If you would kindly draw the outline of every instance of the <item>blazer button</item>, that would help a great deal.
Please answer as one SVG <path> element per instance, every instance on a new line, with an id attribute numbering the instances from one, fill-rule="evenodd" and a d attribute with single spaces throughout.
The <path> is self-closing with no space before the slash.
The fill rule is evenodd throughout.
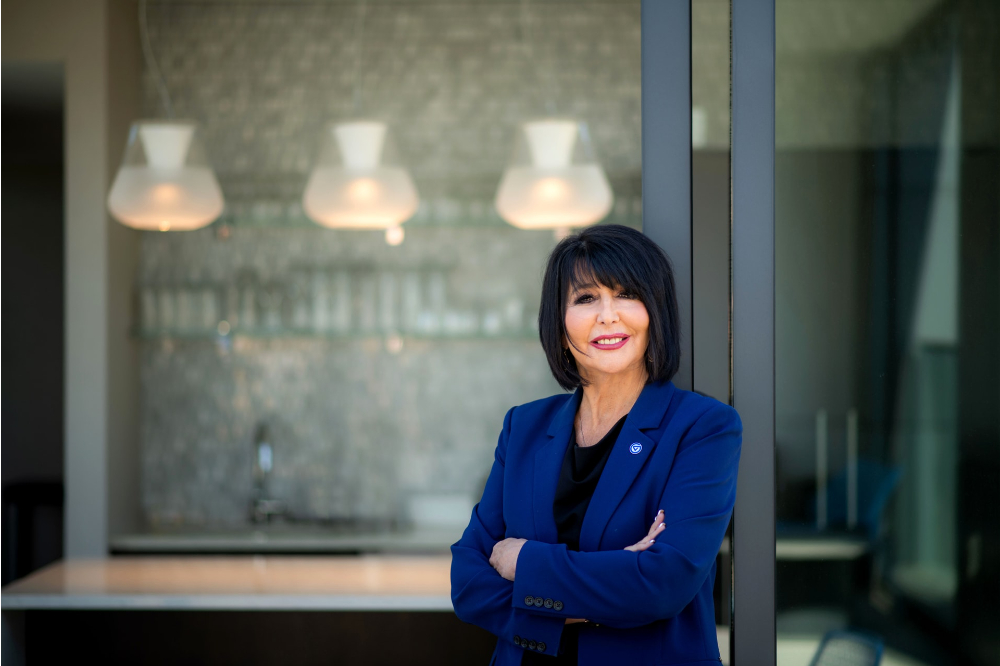
<path id="1" fill-rule="evenodd" d="M 525 597 L 524 601 L 527 606 L 532 606 L 534 602 L 534 597 L 530 595 L 529 595 Z"/>
<path id="2" fill-rule="evenodd" d="M 536 607 L 542 607 L 544 602 L 542 598 L 540 597 L 534 597 L 533 604 Z"/>
<path id="3" fill-rule="evenodd" d="M 514 638 L 514 643 L 518 645 L 520 644 L 520 639 L 519 635 L 515 635 Z"/>
<path id="4" fill-rule="evenodd" d="M 546 649 L 546 644 L 543 642 L 539 642 L 537 645 L 537 650 L 544 653 Z"/>
<path id="5" fill-rule="evenodd" d="M 535 650 L 537 646 L 537 642 L 533 640 L 529 640 L 528 645 L 529 649 Z"/>
<path id="6" fill-rule="evenodd" d="M 547 610 L 552 608 L 554 604 L 552 599 L 547 597 L 544 601 L 544 606 Z"/>
<path id="7" fill-rule="evenodd" d="M 528 642 L 527 640 L 522 638 L 520 642 L 521 647 L 523 648 L 527 648 L 528 646 Z"/>
<path id="8" fill-rule="evenodd" d="M 556 611 L 562 611 L 564 606 L 562 601 L 556 600 L 553 604 L 553 609 Z"/>

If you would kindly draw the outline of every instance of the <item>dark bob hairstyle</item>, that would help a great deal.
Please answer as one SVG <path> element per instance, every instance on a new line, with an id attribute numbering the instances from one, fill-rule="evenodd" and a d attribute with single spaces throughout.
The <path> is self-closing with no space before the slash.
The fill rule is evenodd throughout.
<path id="1" fill-rule="evenodd" d="M 565 317 L 568 296 L 572 289 L 595 282 L 613 289 L 623 289 L 635 294 L 644 305 L 649 315 L 648 345 L 645 362 L 649 382 L 670 380 L 676 373 L 680 362 L 679 317 L 673 273 L 669 258 L 659 246 L 639 231 L 623 225 L 612 224 L 589 227 L 560 241 L 550 255 L 544 276 L 538 324 L 541 343 L 556 381 L 567 391 L 586 383 L 579 374 L 575 358 L 564 354 L 562 343 L 566 336 Z"/>

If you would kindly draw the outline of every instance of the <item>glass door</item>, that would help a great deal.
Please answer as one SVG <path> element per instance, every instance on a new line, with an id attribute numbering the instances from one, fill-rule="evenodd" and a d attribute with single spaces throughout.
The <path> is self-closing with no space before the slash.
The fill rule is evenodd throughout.
<path id="1" fill-rule="evenodd" d="M 983 511 L 983 502 L 995 507 L 999 457 L 997 407 L 1000 402 L 997 325 L 1000 260 L 997 253 L 1000 109 L 997 102 L 997 42 L 1000 32 L 995 4 L 949 2 L 806 3 L 782 0 L 775 3 L 775 315 L 776 623 L 778 664 L 807 664 L 820 640 L 835 630 L 852 632 L 859 646 L 867 635 L 884 642 L 886 663 L 997 663 L 999 644 L 980 629 L 996 611 L 979 590 L 997 575 L 996 560 L 984 560 L 984 544 L 997 543 L 998 517 Z"/>
<path id="2" fill-rule="evenodd" d="M 733 373 L 734 403 L 744 420 L 745 436 L 734 532 L 735 580 L 734 663 L 806 664 L 851 654 L 857 663 L 917 664 L 995 664 L 1000 658 L 995 590 L 1000 589 L 1000 516 L 1000 409 L 1000 86 L 1000 12 L 994 2 L 806 2 L 733 3 L 732 139 Z"/>

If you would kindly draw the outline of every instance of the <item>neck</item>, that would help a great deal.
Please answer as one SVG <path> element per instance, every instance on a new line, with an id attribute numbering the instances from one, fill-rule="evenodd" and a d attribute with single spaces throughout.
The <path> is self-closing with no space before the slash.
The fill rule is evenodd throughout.
<path id="1" fill-rule="evenodd" d="M 627 371 L 590 379 L 588 385 L 584 386 L 582 398 L 578 413 L 579 424 L 585 427 L 589 426 L 594 427 L 605 424 L 609 421 L 616 421 L 622 416 L 630 411 L 646 383 L 647 374 L 643 365 L 633 371 Z"/>

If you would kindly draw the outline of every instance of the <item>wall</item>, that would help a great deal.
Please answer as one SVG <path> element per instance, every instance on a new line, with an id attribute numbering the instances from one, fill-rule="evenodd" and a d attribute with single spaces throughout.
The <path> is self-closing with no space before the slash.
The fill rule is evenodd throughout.
<path id="1" fill-rule="evenodd" d="M 127 515 L 112 513 L 109 496 L 125 506 L 138 504 L 134 486 L 119 493 L 118 482 L 131 483 L 137 474 L 136 468 L 111 468 L 119 452 L 127 452 L 137 442 L 137 432 L 126 416 L 134 410 L 136 366 L 127 359 L 128 343 L 109 336 L 133 315 L 127 308 L 130 284 L 109 279 L 117 274 L 115 268 L 137 256 L 137 235 L 114 228 L 105 211 L 104 199 L 120 155 L 121 142 L 128 128 L 121 118 L 133 116 L 135 108 L 128 108 L 137 83 L 110 64 L 120 57 L 136 61 L 139 54 L 130 29 L 119 42 L 119 26 L 134 25 L 135 4 L 124 0 L 85 3 L 59 0 L 8 3 L 4 10 L 2 60 L 65 63 L 66 137 L 65 158 L 66 250 L 65 284 L 66 368 L 65 411 L 66 557 L 98 556 L 106 553 L 109 529 L 125 531 L 136 527 Z"/>

